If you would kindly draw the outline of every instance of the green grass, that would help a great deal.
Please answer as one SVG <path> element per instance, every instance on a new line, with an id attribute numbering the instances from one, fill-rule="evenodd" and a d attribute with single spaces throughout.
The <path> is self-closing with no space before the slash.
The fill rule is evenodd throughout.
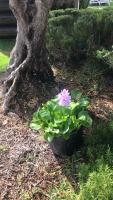
<path id="1" fill-rule="evenodd" d="M 0 39 L 0 73 L 4 72 L 5 71 L 9 61 L 9 55 L 14 45 L 14 42 L 16 41 L 12 40 L 4 39 Z"/>
<path id="2" fill-rule="evenodd" d="M 111 121 L 110 123 L 106 124 L 102 122 L 100 122 L 96 125 L 94 127 L 92 131 L 92 135 L 86 139 L 86 147 L 85 147 L 80 151 L 82 152 L 76 153 L 73 157 L 74 162 L 71 162 L 71 167 L 68 163 L 67 165 L 67 169 L 65 172 L 65 175 L 67 170 L 68 173 L 67 177 L 69 177 L 69 170 L 70 172 L 70 177 L 72 174 L 72 169 L 74 169 L 73 176 L 73 177 L 76 176 L 76 184 L 75 182 L 73 187 L 72 181 L 68 181 L 70 179 L 66 178 L 60 182 L 59 186 L 53 188 L 50 192 L 50 200 L 69 200 L 67 199 L 74 200 L 112 200 L 113 198 L 113 122 Z"/>
<path id="3" fill-rule="evenodd" d="M 0 52 L 0 73 L 5 71 L 9 61 L 9 56 L 6 55 Z"/>

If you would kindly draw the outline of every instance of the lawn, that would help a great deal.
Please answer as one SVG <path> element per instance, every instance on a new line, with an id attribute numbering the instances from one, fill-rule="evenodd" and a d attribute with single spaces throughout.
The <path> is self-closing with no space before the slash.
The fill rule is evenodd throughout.
<path id="1" fill-rule="evenodd" d="M 0 111 L 0 151 L 2 166 L 1 164 L 2 174 L 2 183 L 1 189 L 3 192 L 1 196 L 5 198 L 7 194 L 8 199 L 35 200 L 77 200 L 113 200 L 113 113 L 113 80 L 108 84 L 101 68 L 97 69 L 95 65 L 87 62 L 86 63 L 74 69 L 57 67 L 53 68 L 56 74 L 56 81 L 60 82 L 68 89 L 78 88 L 85 94 L 90 97 L 91 105 L 89 109 L 94 121 L 93 126 L 91 130 L 85 130 L 84 134 L 85 136 L 84 146 L 71 157 L 66 159 L 56 158 L 52 153 L 47 143 L 43 141 L 37 140 L 37 136 L 28 127 L 28 123 L 24 122 L 15 114 L 11 113 L 7 116 L 4 116 Z M 14 41 L 4 40 L 5 41 L 0 40 L 0 70 L 1 72 L 5 70 L 9 59 L 9 53 L 13 47 Z M 28 101 L 26 105 L 30 105 Z"/>
<path id="2" fill-rule="evenodd" d="M 9 61 L 9 56 L 10 52 L 13 47 L 14 43 L 14 40 L 9 40 L 3 39 L 5 40 L 0 39 L 0 73 L 1 73 L 5 71 Z"/>
<path id="3" fill-rule="evenodd" d="M 9 61 L 9 56 L 6 55 L 1 52 L 0 53 L 0 73 L 5 71 Z"/>

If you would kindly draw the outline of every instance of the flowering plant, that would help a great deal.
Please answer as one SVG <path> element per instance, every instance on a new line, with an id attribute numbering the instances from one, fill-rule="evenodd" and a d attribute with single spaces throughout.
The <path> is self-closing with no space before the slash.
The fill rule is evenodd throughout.
<path id="1" fill-rule="evenodd" d="M 71 94 L 67 91 L 69 90 L 64 89 L 53 99 L 42 105 L 42 107 L 35 113 L 34 114 L 30 126 L 32 129 L 37 130 L 42 129 L 44 132 L 44 138 L 49 142 L 50 142 L 56 137 L 62 136 L 63 138 L 67 140 L 70 136 L 72 132 L 72 131 L 76 130 L 75 131 L 79 130 L 81 126 L 88 127 L 92 126 L 92 120 L 87 111 L 86 110 L 89 105 L 89 103 L 88 98 L 84 97 L 83 98 L 81 93 L 77 91 L 72 91 Z"/>

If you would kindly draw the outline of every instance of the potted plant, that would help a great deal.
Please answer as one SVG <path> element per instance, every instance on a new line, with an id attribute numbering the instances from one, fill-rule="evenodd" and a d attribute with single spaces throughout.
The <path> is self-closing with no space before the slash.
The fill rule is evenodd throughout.
<path id="1" fill-rule="evenodd" d="M 88 113 L 87 109 L 89 105 L 89 102 L 87 97 L 82 97 L 81 93 L 77 91 L 73 91 L 72 90 L 71 95 L 68 90 L 64 89 L 54 98 L 48 101 L 47 103 L 43 104 L 41 108 L 35 113 L 34 112 L 33 118 L 30 125 L 31 128 L 37 131 L 37 130 L 42 129 L 44 133 L 44 137 L 46 141 L 48 141 L 54 153 L 60 156 L 65 155 L 72 155 L 74 151 L 82 141 L 82 137 L 83 127 L 91 127 L 92 123 L 92 120 Z"/>

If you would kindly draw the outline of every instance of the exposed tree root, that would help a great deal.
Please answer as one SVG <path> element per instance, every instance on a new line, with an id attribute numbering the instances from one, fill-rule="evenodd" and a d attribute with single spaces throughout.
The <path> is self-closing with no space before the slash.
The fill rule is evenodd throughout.
<path id="1" fill-rule="evenodd" d="M 21 74 L 23 70 L 25 70 L 29 62 L 29 58 L 25 58 L 27 59 L 13 71 L 10 74 L 4 84 L 5 85 L 4 89 L 5 87 L 4 94 L 5 94 L 4 97 L 3 110 L 6 114 L 7 113 L 10 106 L 10 103 L 13 98 L 16 94 L 18 92 L 17 87 L 20 77 L 20 73 Z M 15 69 L 15 66 L 14 67 Z"/>

